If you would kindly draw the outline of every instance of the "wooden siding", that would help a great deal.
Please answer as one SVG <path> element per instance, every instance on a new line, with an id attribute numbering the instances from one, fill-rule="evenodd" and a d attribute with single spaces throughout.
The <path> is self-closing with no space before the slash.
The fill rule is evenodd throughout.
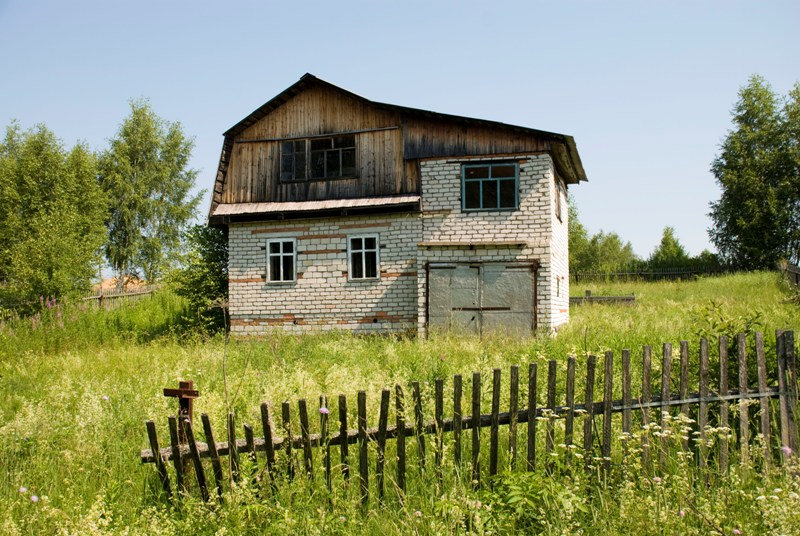
<path id="1" fill-rule="evenodd" d="M 304 201 L 366 197 L 412 193 L 418 192 L 417 173 L 406 177 L 403 159 L 402 132 L 397 114 L 386 112 L 325 87 L 311 87 L 242 132 L 235 140 L 221 203 Z M 275 140 L 356 131 L 356 163 L 358 171 L 356 178 L 349 178 L 287 182 L 280 181 L 280 142 Z M 246 140 L 273 140 L 269 141 L 250 141 Z"/>
<path id="2" fill-rule="evenodd" d="M 544 134 L 538 135 L 517 127 L 470 120 L 372 102 L 317 80 L 310 80 L 304 83 L 301 90 L 252 123 L 225 139 L 231 147 L 228 161 L 221 161 L 212 207 L 220 203 L 252 203 L 330 200 L 420 193 L 419 158 L 449 157 L 548 152 L 553 156 L 559 170 L 569 165 L 565 147 Z M 357 178 L 325 179 L 290 182 L 280 182 L 280 140 L 336 134 L 353 131 L 356 141 L 356 156 Z"/>

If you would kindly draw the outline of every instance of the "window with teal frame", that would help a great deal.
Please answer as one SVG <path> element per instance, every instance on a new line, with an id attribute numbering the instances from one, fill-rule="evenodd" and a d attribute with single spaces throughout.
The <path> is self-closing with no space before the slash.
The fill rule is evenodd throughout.
<path id="1" fill-rule="evenodd" d="M 518 208 L 518 186 L 519 168 L 517 163 L 462 164 L 462 211 L 514 210 Z"/>

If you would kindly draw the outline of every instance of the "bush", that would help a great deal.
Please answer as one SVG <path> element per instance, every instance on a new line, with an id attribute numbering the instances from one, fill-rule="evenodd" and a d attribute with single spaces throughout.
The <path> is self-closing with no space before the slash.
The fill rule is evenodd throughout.
<path id="1" fill-rule="evenodd" d="M 178 295 L 186 298 L 189 303 L 190 316 L 185 320 L 208 331 L 216 331 L 225 327 L 227 323 L 228 271 L 228 248 L 227 233 L 223 230 L 201 225 L 190 227 L 186 234 L 187 251 L 183 263 L 183 268 L 175 270 L 170 276 L 169 281 Z"/>

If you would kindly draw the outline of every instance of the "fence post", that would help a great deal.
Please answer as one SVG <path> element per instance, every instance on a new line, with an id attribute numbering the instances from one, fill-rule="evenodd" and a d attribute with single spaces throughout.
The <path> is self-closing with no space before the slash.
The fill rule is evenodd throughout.
<path id="1" fill-rule="evenodd" d="M 477 489 L 480 485 L 480 445 L 481 405 L 481 377 L 479 372 L 474 372 L 472 384 L 472 413 L 471 417 L 472 433 L 471 458 L 472 466 L 472 479 L 473 487 Z"/>
<path id="2" fill-rule="evenodd" d="M 708 454 L 707 445 L 708 405 L 708 383 L 709 365 L 708 342 L 706 338 L 701 338 L 700 343 L 699 398 L 700 396 L 698 416 L 699 440 L 699 461 L 705 484 L 708 484 L 707 471 L 707 458 Z"/>
<path id="3" fill-rule="evenodd" d="M 350 474 L 348 456 L 349 452 L 347 417 L 347 400 L 345 394 L 340 394 L 338 400 L 338 411 L 340 424 L 339 435 L 340 456 L 341 468 L 342 473 L 345 484 L 349 483 L 349 478 Z"/>
<path id="4" fill-rule="evenodd" d="M 395 387 L 396 397 L 396 405 L 397 451 L 397 485 L 401 492 L 401 498 L 405 488 L 406 454 L 406 444 L 405 439 L 406 433 L 405 414 L 403 390 L 398 383 Z"/>
<path id="5" fill-rule="evenodd" d="M 592 463 L 593 453 L 592 445 L 593 441 L 594 407 L 594 384 L 596 359 L 594 355 L 589 355 L 587 359 L 587 366 L 584 404 L 586 412 L 583 429 L 584 435 L 583 441 L 584 457 L 585 466 L 588 467 Z"/>
<path id="6" fill-rule="evenodd" d="M 766 363 L 763 334 L 760 331 L 755 333 L 756 352 L 758 375 L 758 389 L 761 394 L 759 399 L 760 405 L 760 419 L 762 439 L 764 446 L 764 465 L 767 470 L 771 466 L 771 445 L 770 428 L 769 399 L 763 394 L 767 391 L 766 368 Z"/>
<path id="7" fill-rule="evenodd" d="M 719 390 L 720 396 L 723 400 L 720 402 L 719 415 L 719 426 L 725 430 L 719 441 L 719 474 L 726 475 L 728 467 L 728 456 L 729 452 L 727 434 L 729 430 L 729 405 L 728 401 L 724 399 L 729 393 L 728 378 L 728 352 L 727 337 L 723 335 L 719 337 L 719 355 L 720 371 Z"/>
<path id="8" fill-rule="evenodd" d="M 378 499 L 382 504 L 384 496 L 384 476 L 385 456 L 386 438 L 390 397 L 390 391 L 384 388 L 381 393 L 381 397 L 378 426 L 377 445 L 376 468 L 376 482 L 378 490 Z"/>
<path id="9" fill-rule="evenodd" d="M 641 440 L 642 444 L 642 466 L 645 471 L 650 471 L 650 430 L 649 405 L 651 402 L 652 379 L 651 346 L 643 346 L 642 384 L 641 407 L 642 414 L 643 432 Z"/>
<path id="10" fill-rule="evenodd" d="M 567 447 L 567 459 L 571 459 L 571 452 L 569 450 L 573 443 L 574 421 L 574 415 L 575 407 L 574 398 L 575 390 L 574 386 L 575 374 L 575 368 L 576 360 L 574 356 L 568 356 L 567 367 L 565 402 L 566 406 L 564 437 L 564 442 Z"/>
<path id="11" fill-rule="evenodd" d="M 746 462 L 749 458 L 749 430 L 748 383 L 748 377 L 746 347 L 746 337 L 744 333 L 740 333 L 737 337 L 739 390 L 739 436 L 741 456 L 740 464 Z"/>
<path id="12" fill-rule="evenodd" d="M 265 466 L 268 478 L 274 485 L 274 476 L 273 472 L 275 462 L 273 425 L 271 413 L 271 408 L 269 404 L 265 402 L 260 405 L 261 414 L 262 428 L 264 435 L 265 442 L 266 464 Z"/>
<path id="13" fill-rule="evenodd" d="M 462 452 L 461 436 L 463 423 L 462 422 L 462 394 L 463 384 L 461 375 L 459 374 L 453 376 L 453 429 L 454 451 L 454 462 L 456 469 L 458 475 L 461 466 Z"/>
<path id="14" fill-rule="evenodd" d="M 359 451 L 359 472 L 360 490 L 362 506 L 367 507 L 369 500 L 368 473 L 367 425 L 366 404 L 366 395 L 365 391 L 358 391 L 357 398 L 357 418 Z"/>
<path id="15" fill-rule="evenodd" d="M 169 499 L 171 496 L 171 489 L 168 474 L 165 465 L 161 456 L 155 425 L 153 421 L 149 420 L 146 423 L 146 427 L 151 450 L 157 470 L 164 492 Z"/>
<path id="16" fill-rule="evenodd" d="M 420 386 L 419 382 L 412 382 L 412 393 L 415 412 L 417 447 L 418 445 L 418 454 L 420 466 L 420 470 L 423 471 L 425 467 L 425 456 L 426 454 L 424 432 L 424 422 Z"/>
<path id="17" fill-rule="evenodd" d="M 623 413 L 622 417 L 623 443 L 624 457 L 628 456 L 629 437 L 631 430 L 631 386 L 630 363 L 630 350 L 624 348 L 622 351 L 622 393 Z"/>
<path id="18" fill-rule="evenodd" d="M 493 369 L 492 400 L 490 430 L 490 459 L 489 470 L 490 476 L 496 475 L 498 470 L 499 416 L 500 395 L 501 373 L 501 369 Z"/>
<path id="19" fill-rule="evenodd" d="M 671 343 L 664 343 L 662 349 L 662 362 L 661 395 L 661 416 L 660 421 L 662 437 L 661 437 L 659 455 L 659 468 L 663 470 L 666 458 L 668 437 L 666 433 L 667 421 L 669 414 L 671 369 L 672 347 Z"/>
<path id="20" fill-rule="evenodd" d="M 553 464 L 550 455 L 554 447 L 554 414 L 556 403 L 556 360 L 548 360 L 548 367 L 547 390 L 547 401 L 548 415 L 546 423 L 545 442 L 545 446 L 546 466 L 548 471 L 551 471 Z"/>
<path id="21" fill-rule="evenodd" d="M 221 499 L 223 492 L 223 482 L 224 478 L 220 459 L 209 418 L 207 414 L 203 413 L 201 416 L 204 432 L 210 455 L 212 464 L 213 473 L 217 490 L 217 494 L 221 501 Z"/>
<path id="22" fill-rule="evenodd" d="M 519 367 L 513 364 L 510 369 L 509 416 L 509 435 L 508 444 L 510 459 L 510 469 L 513 470 L 516 468 L 517 449 L 517 432 L 518 410 L 519 386 Z"/>
<path id="23" fill-rule="evenodd" d="M 527 467 L 528 471 L 533 471 L 535 467 L 536 439 L 537 397 L 537 363 L 530 363 L 528 373 L 528 399 L 527 422 Z"/>
<path id="24" fill-rule="evenodd" d="M 610 350 L 605 353 L 604 366 L 604 391 L 603 406 L 604 410 L 603 423 L 603 434 L 602 453 L 605 473 L 609 473 L 611 466 L 611 436 L 612 414 L 613 392 L 613 354 Z"/>

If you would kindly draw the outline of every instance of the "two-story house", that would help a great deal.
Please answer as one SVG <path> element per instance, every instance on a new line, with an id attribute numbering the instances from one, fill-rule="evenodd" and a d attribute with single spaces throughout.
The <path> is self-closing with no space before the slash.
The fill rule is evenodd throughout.
<path id="1" fill-rule="evenodd" d="M 454 329 L 478 333 L 499 329 L 528 335 L 538 328 L 553 329 L 568 321 L 569 303 L 567 187 L 587 179 L 572 136 L 477 119 L 456 116 L 370 101 L 308 74 L 226 131 L 209 214 L 209 223 L 229 229 L 229 302 L 232 332 L 257 333 L 276 328 L 299 332 L 335 329 L 388 331 Z"/>

